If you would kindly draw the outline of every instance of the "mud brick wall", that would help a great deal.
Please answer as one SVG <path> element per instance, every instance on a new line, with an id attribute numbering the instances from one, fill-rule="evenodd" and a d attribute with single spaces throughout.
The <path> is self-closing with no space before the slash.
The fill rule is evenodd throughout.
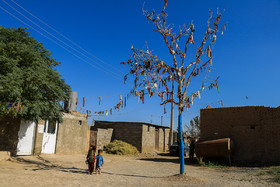
<path id="1" fill-rule="evenodd" d="M 155 151 L 155 128 L 154 126 L 144 125 L 142 127 L 142 153 L 151 153 Z"/>
<path id="2" fill-rule="evenodd" d="M 57 141 L 56 146 L 56 154 L 85 154 L 87 153 L 86 148 L 88 148 L 88 137 L 89 139 L 88 132 L 89 128 L 88 121 L 85 117 L 80 117 L 65 113 L 64 112 L 63 119 L 63 123 L 60 123 L 58 127 Z M 79 122 L 80 121 L 82 122 L 81 126 Z"/>
<path id="3" fill-rule="evenodd" d="M 207 109 L 201 109 L 201 139 L 206 140 L 222 138 L 226 138 L 228 137 L 232 139 L 234 143 L 233 160 L 239 162 L 257 162 L 261 163 L 268 162 L 275 162 L 280 161 L 280 107 L 276 108 L 260 106 L 245 106 L 243 107 L 231 107 Z"/>
<path id="4" fill-rule="evenodd" d="M 0 151 L 8 151 L 12 154 L 10 155 L 16 155 L 18 140 L 18 131 L 19 131 L 21 119 L 7 118 L 0 118 Z"/>
<path id="5" fill-rule="evenodd" d="M 102 129 L 98 128 L 97 131 L 97 137 L 96 150 L 101 149 L 103 150 L 104 146 L 105 146 L 111 142 L 113 133 L 113 129 L 112 128 L 106 129 Z"/>

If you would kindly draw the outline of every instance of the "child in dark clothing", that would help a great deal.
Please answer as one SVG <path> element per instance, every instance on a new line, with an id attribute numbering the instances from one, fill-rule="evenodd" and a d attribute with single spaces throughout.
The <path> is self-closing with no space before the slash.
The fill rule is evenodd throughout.
<path id="1" fill-rule="evenodd" d="M 100 148 L 98 151 L 98 155 L 95 157 L 96 161 L 96 175 L 97 173 L 101 174 L 101 167 L 103 166 L 104 162 L 102 155 L 102 151 Z"/>
<path id="2" fill-rule="evenodd" d="M 88 167 L 89 171 L 88 174 L 93 174 L 94 168 L 95 159 L 95 155 L 96 147 L 93 145 L 91 145 L 87 155 L 87 159 Z"/>

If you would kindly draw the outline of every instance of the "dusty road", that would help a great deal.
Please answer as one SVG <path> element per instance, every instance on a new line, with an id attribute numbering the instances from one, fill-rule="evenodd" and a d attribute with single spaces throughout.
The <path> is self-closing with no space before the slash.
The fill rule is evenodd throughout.
<path id="1" fill-rule="evenodd" d="M 221 169 L 208 168 L 190 165 L 186 164 L 185 168 L 186 176 L 177 176 L 179 169 L 178 158 L 174 157 L 154 155 L 124 156 L 110 155 L 103 154 L 105 162 L 102 175 L 87 175 L 87 166 L 85 163 L 85 156 L 78 155 L 74 156 L 46 155 L 41 155 L 40 157 L 30 156 L 25 156 L 14 158 L 9 161 L 0 161 L 0 186 L 162 186 L 228 186 L 280 186 L 279 184 L 271 182 L 267 176 L 259 176 L 258 173 L 263 169 L 257 168 L 239 168 L 233 167 Z"/>

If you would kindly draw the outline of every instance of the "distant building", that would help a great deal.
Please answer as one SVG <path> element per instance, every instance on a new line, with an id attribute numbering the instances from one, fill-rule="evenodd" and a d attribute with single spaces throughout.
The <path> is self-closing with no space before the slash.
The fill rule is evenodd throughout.
<path id="1" fill-rule="evenodd" d="M 63 123 L 59 123 L 55 121 L 40 121 L 37 123 L 29 121 L 24 121 L 19 119 L 5 118 L 0 118 L 0 151 L 9 151 L 13 155 L 28 155 L 45 153 L 48 154 L 85 154 L 88 148 L 89 142 L 89 128 L 88 121 L 85 114 L 80 113 L 72 111 L 69 113 L 63 113 Z"/>
<path id="2" fill-rule="evenodd" d="M 280 160 L 280 107 L 249 106 L 245 106 L 241 107 L 233 107 L 211 108 L 200 109 L 201 135 L 201 140 L 210 140 L 224 138 L 232 138 L 234 146 L 232 160 L 238 162 L 253 162 L 262 163 L 279 162 Z"/>
<path id="3" fill-rule="evenodd" d="M 103 149 L 103 147 L 109 143 L 114 140 L 120 140 L 130 144 L 136 147 L 139 152 L 146 153 L 151 153 L 157 151 L 163 152 L 168 150 L 168 146 L 169 132 L 170 131 L 169 127 L 154 125 L 154 124 L 138 122 L 122 122 L 100 121 L 95 121 L 95 125 L 91 127 L 91 143 L 96 144 L 98 149 Z"/>

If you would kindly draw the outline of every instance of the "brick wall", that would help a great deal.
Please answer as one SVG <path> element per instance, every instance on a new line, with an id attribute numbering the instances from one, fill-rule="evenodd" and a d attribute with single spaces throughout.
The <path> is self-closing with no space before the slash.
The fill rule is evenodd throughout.
<path id="1" fill-rule="evenodd" d="M 10 155 L 16 155 L 17 146 L 18 142 L 18 133 L 20 126 L 21 119 L 7 118 L 0 118 L 0 151 L 8 151 L 12 154 Z"/>
<path id="2" fill-rule="evenodd" d="M 240 162 L 273 162 L 280 161 L 280 107 L 276 108 L 260 106 L 246 106 L 242 107 L 231 107 L 207 109 L 201 109 L 200 119 L 201 117 L 201 139 L 207 140 L 221 138 L 225 138 L 229 137 L 234 141 L 233 160 Z"/>
<path id="3" fill-rule="evenodd" d="M 99 128 L 103 129 L 112 128 L 113 130 L 112 140 L 116 140 L 115 139 L 123 141 L 128 143 L 134 146 L 141 152 L 142 150 L 142 124 L 136 123 L 116 122 L 96 121 L 95 120 L 95 124 L 91 129 L 91 130 L 95 130 Z"/>
<path id="4" fill-rule="evenodd" d="M 134 122 L 121 122 L 99 121 L 95 121 L 95 125 L 90 129 L 92 130 L 96 130 L 100 128 L 106 129 L 110 128 L 114 129 L 113 130 L 112 140 L 116 139 L 119 140 L 126 142 L 136 147 L 140 152 L 145 153 L 150 153 L 155 151 L 155 129 L 155 125 L 150 125 L 146 123 Z M 168 150 L 168 146 L 169 128 L 164 128 L 168 130 L 166 131 L 165 132 L 165 136 L 164 135 L 163 127 L 157 126 L 156 126 L 159 130 L 159 151 L 164 151 L 164 144 L 166 148 L 166 152 Z"/>

